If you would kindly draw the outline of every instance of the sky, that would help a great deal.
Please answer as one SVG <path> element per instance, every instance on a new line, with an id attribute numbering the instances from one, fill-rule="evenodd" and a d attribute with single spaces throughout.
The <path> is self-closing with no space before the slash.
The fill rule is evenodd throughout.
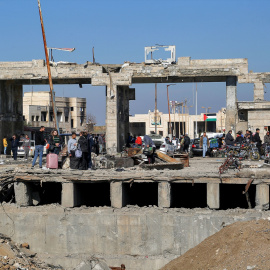
<path id="1" fill-rule="evenodd" d="M 120 64 L 127 61 L 140 63 L 144 61 L 144 47 L 157 44 L 176 45 L 176 57 L 189 56 L 194 59 L 248 58 L 249 70 L 256 72 L 270 72 L 270 0 L 264 0 L 162 0 L 67 0 L 41 0 L 41 5 L 48 47 L 63 47 L 76 48 L 75 52 L 54 52 L 54 61 L 68 61 L 82 64 L 88 61 L 92 61 L 92 47 L 95 48 L 95 61 L 102 64 Z M 30 61 L 34 59 L 45 59 L 37 0 L 0 0 L 0 61 Z M 90 85 L 83 85 L 83 89 L 76 85 L 55 85 L 56 96 L 83 97 L 87 98 L 87 112 L 95 116 L 98 125 L 104 125 L 106 109 L 105 98 L 105 87 L 94 87 Z M 198 114 L 205 111 L 202 107 L 211 107 L 210 112 L 216 112 L 226 105 L 226 90 L 225 83 L 198 83 Z M 130 86 L 136 88 L 136 101 L 130 101 L 130 115 L 147 112 L 154 109 L 154 84 L 137 84 Z M 180 102 L 187 99 L 191 114 L 195 114 L 194 97 L 195 84 L 178 84 L 169 88 L 170 100 L 176 100 Z M 244 101 L 253 100 L 253 85 L 243 84 L 238 84 L 238 100 Z M 158 109 L 164 113 L 168 111 L 166 96 L 166 84 L 158 84 Z M 34 91 L 49 90 L 49 86 L 33 86 Z M 266 88 L 265 100 L 270 100 L 270 83 Z M 24 86 L 24 91 L 32 91 L 32 86 Z"/>

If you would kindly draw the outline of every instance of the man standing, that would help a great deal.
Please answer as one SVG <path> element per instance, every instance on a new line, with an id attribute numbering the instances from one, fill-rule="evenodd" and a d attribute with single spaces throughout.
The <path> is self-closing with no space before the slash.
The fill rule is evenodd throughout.
<path id="1" fill-rule="evenodd" d="M 27 162 L 29 155 L 29 154 L 31 143 L 28 135 L 26 134 L 23 140 L 23 142 L 22 146 L 24 150 L 24 158 Z"/>
<path id="2" fill-rule="evenodd" d="M 209 146 L 209 140 L 207 136 L 206 137 L 206 132 L 204 132 L 200 139 L 200 148 L 203 148 L 203 158 L 205 158 L 206 153 Z"/>
<path id="3" fill-rule="evenodd" d="M 38 155 L 39 157 L 39 167 L 42 168 L 42 163 L 43 149 L 46 142 L 45 138 L 44 137 L 45 126 L 41 126 L 40 130 L 35 133 L 35 153 L 32 165 L 32 168 L 34 168 Z"/>
<path id="4" fill-rule="evenodd" d="M 266 134 L 264 137 L 264 143 L 268 144 L 269 146 L 270 144 L 270 133 L 268 130 Z"/>
<path id="5" fill-rule="evenodd" d="M 260 129 L 258 128 L 256 128 L 256 132 L 253 138 L 253 141 L 257 143 L 256 145 L 258 149 L 260 154 L 261 154 L 261 147 L 262 143 L 261 145 L 262 142 L 260 138 L 259 132 L 260 134 Z"/>
<path id="6" fill-rule="evenodd" d="M 10 138 L 11 144 L 11 148 L 13 155 L 14 160 L 17 160 L 17 153 L 18 149 L 19 141 L 16 135 L 15 134 L 11 137 L 13 138 Z"/>
<path id="7" fill-rule="evenodd" d="M 226 136 L 225 139 L 226 146 L 227 145 L 233 145 L 234 141 L 234 139 L 232 135 L 232 130 L 229 130 L 229 131 Z"/>
<path id="8" fill-rule="evenodd" d="M 184 152 L 188 152 L 189 147 L 190 143 L 190 139 L 187 133 L 186 133 L 184 137 L 184 146 L 183 150 Z"/>
<path id="9" fill-rule="evenodd" d="M 71 138 L 70 140 L 69 138 L 68 145 L 68 152 L 70 159 L 70 169 L 78 169 L 79 161 L 77 157 L 76 159 L 75 152 L 76 148 L 77 150 L 77 145 L 76 134 L 77 133 L 73 132 Z"/>

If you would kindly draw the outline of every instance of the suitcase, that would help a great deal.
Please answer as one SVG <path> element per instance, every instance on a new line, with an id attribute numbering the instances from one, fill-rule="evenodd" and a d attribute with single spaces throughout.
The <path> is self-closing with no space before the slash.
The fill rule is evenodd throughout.
<path id="1" fill-rule="evenodd" d="M 58 155 L 56 154 L 51 153 L 47 155 L 46 160 L 46 167 L 50 169 L 58 169 Z"/>

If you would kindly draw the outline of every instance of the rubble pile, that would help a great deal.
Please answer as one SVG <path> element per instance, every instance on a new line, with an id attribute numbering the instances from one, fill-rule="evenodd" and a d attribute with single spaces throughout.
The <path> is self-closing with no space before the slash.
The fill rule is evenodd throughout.
<path id="1" fill-rule="evenodd" d="M 236 270 L 251 269 L 255 270 L 264 269 L 270 269 L 270 262 L 269 258 L 270 248 L 270 220 L 251 220 L 253 221 L 237 222 L 229 226 L 221 225 L 225 226 L 222 230 L 209 237 L 195 247 L 191 249 L 181 256 L 175 259 L 163 267 L 161 270 L 196 270 L 200 269 L 223 270 Z"/>
<path id="2" fill-rule="evenodd" d="M 26 243 L 20 244 L 14 243 L 10 238 L 3 236 L 5 235 L 0 234 L 0 269 L 15 270 L 35 270 L 60 269 L 64 268 L 57 266 L 49 265 L 40 261 L 36 256 L 36 253 L 31 252 L 29 245 Z"/>

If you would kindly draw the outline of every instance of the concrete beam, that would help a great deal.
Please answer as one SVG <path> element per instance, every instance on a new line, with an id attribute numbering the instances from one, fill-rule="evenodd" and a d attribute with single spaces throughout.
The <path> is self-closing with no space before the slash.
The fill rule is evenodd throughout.
<path id="1" fill-rule="evenodd" d="M 111 203 L 111 207 L 118 208 L 122 208 L 123 206 L 123 189 L 122 182 L 111 182 L 110 185 L 110 191 Z"/>
<path id="2" fill-rule="evenodd" d="M 169 208 L 171 205 L 171 184 L 167 182 L 160 182 L 158 185 L 158 206 L 160 207 Z"/>
<path id="3" fill-rule="evenodd" d="M 14 182 L 15 200 L 17 205 L 20 206 L 28 206 L 32 205 L 32 201 L 31 190 L 30 184 L 25 182 L 16 182 L 15 184 Z"/>
<path id="4" fill-rule="evenodd" d="M 258 82 L 254 83 L 254 101 L 264 101 L 264 86 L 263 82 Z"/>
<path id="5" fill-rule="evenodd" d="M 264 210 L 268 210 L 269 208 L 269 185 L 263 184 L 258 184 L 260 185 L 256 185 L 256 201 L 255 199 L 256 204 L 255 208 L 258 209 Z"/>
<path id="6" fill-rule="evenodd" d="M 210 209 L 219 209 L 220 207 L 220 188 L 218 183 L 207 183 L 207 204 Z"/>
<path id="7" fill-rule="evenodd" d="M 77 192 L 76 184 L 72 183 L 62 183 L 62 190 L 61 205 L 64 207 L 73 207 L 78 206 L 80 202 L 79 201 L 79 195 Z"/>

